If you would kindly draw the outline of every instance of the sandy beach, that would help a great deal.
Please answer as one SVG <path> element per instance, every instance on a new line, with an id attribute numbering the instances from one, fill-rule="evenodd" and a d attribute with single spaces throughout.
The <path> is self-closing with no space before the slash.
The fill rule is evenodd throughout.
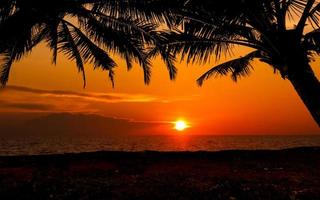
<path id="1" fill-rule="evenodd" d="M 0 157 L 0 199 L 320 199 L 320 148 L 297 148 L 295 149 L 268 151 L 233 151 L 209 152 L 101 152 L 74 154 L 54 155 Z"/>

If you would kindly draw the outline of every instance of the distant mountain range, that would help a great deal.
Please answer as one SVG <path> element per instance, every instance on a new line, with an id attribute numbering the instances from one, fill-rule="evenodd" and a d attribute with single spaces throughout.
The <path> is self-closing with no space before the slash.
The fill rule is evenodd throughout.
<path id="1" fill-rule="evenodd" d="M 45 134 L 47 136 L 72 136 L 76 135 L 81 136 L 96 135 L 94 136 L 105 135 L 121 135 L 136 134 L 145 129 L 150 128 L 151 123 L 139 122 L 134 122 L 129 120 L 123 119 L 111 118 L 98 115 L 90 114 L 82 114 L 60 113 L 54 114 L 49 114 L 41 116 L 27 117 L 21 117 L 23 116 L 15 117 L 8 117 L 6 118 L 2 116 L 0 119 L 0 136 L 40 136 Z"/>

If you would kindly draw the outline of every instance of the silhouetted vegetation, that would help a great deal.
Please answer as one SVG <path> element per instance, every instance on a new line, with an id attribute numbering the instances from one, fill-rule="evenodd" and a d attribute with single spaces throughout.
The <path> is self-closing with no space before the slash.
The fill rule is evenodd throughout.
<path id="1" fill-rule="evenodd" d="M 289 80 L 308 109 L 316 122 L 320 125 L 320 84 L 310 65 L 313 58 L 320 53 L 320 4 L 314 0 L 251 0 L 229 1 L 193 0 L 178 0 L 174 1 L 164 0 L 70 0 L 53 1 L 28 0 L 2 0 L 0 4 L 0 56 L 2 57 L 0 78 L 2 86 L 7 83 L 11 67 L 14 62 L 19 60 L 41 42 L 46 42 L 53 53 L 53 63 L 56 63 L 58 51 L 65 54 L 71 59 L 75 61 L 79 71 L 83 73 L 85 83 L 84 62 L 92 63 L 94 67 L 109 71 L 109 77 L 113 81 L 113 68 L 117 65 L 108 53 L 115 52 L 126 60 L 128 70 L 132 67 L 134 61 L 138 62 L 143 69 L 145 83 L 149 83 L 151 73 L 150 58 L 160 55 L 167 65 L 171 79 L 174 79 L 177 71 L 174 65 L 175 57 L 179 54 L 189 62 L 207 62 L 213 55 L 218 60 L 222 54 L 230 53 L 236 46 L 249 47 L 252 51 L 248 54 L 214 67 L 198 79 L 198 84 L 202 85 L 205 80 L 213 76 L 231 74 L 232 79 L 236 81 L 241 77 L 249 75 L 253 67 L 250 61 L 257 59 L 269 65 L 285 79 Z M 171 30 L 165 30 L 159 26 L 164 25 Z M 293 27 L 287 24 L 293 22 Z"/>
<path id="2" fill-rule="evenodd" d="M 115 62 L 110 56 L 110 52 L 118 54 L 126 61 L 128 70 L 132 68 L 133 62 L 137 62 L 143 69 L 145 83 L 149 83 L 151 74 L 150 57 L 147 53 L 147 48 L 153 48 L 159 44 L 159 35 L 156 30 L 159 25 L 166 22 L 165 12 L 159 5 L 159 1 L 152 1 L 153 3 L 141 0 L 110 0 L 106 1 L 98 0 L 50 0 L 46 1 L 38 0 L 4 0 L 0 2 L 0 45 L 1 67 L 0 79 L 2 86 L 7 83 L 12 64 L 31 52 L 34 48 L 42 42 L 45 42 L 52 51 L 52 62 L 56 64 L 58 52 L 65 54 L 70 60 L 74 60 L 78 69 L 82 74 L 85 86 L 85 74 L 84 63 L 92 63 L 94 68 L 98 68 L 108 71 L 111 81 L 113 81 Z M 163 53 L 159 52 L 169 66 L 170 78 L 174 79 L 176 70 L 173 64 L 173 58 Z M 148 11 L 150 7 L 157 7 L 157 11 Z"/>
<path id="3" fill-rule="evenodd" d="M 180 25 L 182 29 L 163 34 L 167 41 L 165 45 L 169 53 L 180 54 L 189 62 L 196 62 L 203 63 L 208 61 L 214 54 L 218 60 L 221 55 L 230 53 L 237 46 L 245 46 L 251 49 L 250 53 L 241 57 L 216 66 L 201 76 L 198 80 L 198 84 L 202 85 L 205 80 L 213 76 L 231 74 L 231 78 L 236 81 L 241 77 L 249 75 L 253 67 L 250 62 L 255 59 L 267 64 L 274 69 L 275 73 L 279 72 L 282 78 L 289 80 L 319 126 L 320 126 L 320 84 L 309 63 L 320 53 L 320 4 L 314 0 L 252 0 L 230 1 L 191 0 L 185 1 L 185 5 L 179 10 L 175 12 L 177 17 L 181 19 Z M 289 22 L 294 24 L 292 28 L 289 24 Z"/>

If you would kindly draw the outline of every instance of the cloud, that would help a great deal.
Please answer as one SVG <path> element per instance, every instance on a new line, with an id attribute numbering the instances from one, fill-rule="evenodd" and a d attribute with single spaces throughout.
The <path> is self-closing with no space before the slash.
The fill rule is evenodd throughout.
<path id="1" fill-rule="evenodd" d="M 156 104 L 164 104 L 176 102 L 189 101 L 195 98 L 195 96 L 189 97 L 184 97 L 176 96 L 168 98 L 143 94 L 110 93 L 96 92 L 81 92 L 62 90 L 54 90 L 38 89 L 27 87 L 11 85 L 4 88 L 0 88 L 0 112 L 4 111 L 6 112 L 10 111 L 15 112 L 35 111 L 44 112 L 70 112 L 77 113 L 81 112 L 88 113 L 101 113 L 110 115 L 125 116 L 133 116 L 129 109 L 134 110 L 141 109 L 142 107 L 147 108 L 152 108 Z"/>
<path id="2" fill-rule="evenodd" d="M 67 98 L 80 98 L 80 99 L 93 101 L 109 103 L 121 103 L 125 102 L 130 103 L 130 102 L 134 103 L 153 102 L 162 101 L 156 97 L 151 96 L 147 95 L 132 94 L 114 93 L 98 93 L 88 92 L 84 93 L 71 91 L 59 90 L 50 90 L 36 89 L 27 87 L 19 86 L 8 86 L 0 89 L 0 92 L 9 92 L 9 91 L 26 93 L 35 94 L 48 97 Z"/>
<path id="3" fill-rule="evenodd" d="M 55 106 L 53 105 L 41 103 L 12 103 L 4 101 L 0 101 L 0 108 L 5 108 L 22 110 L 39 111 L 50 111 L 55 109 Z"/>

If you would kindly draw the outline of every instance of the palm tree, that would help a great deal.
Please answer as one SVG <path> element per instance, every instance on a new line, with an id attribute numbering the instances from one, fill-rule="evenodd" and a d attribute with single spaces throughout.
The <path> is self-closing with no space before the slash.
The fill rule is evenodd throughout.
<path id="1" fill-rule="evenodd" d="M 320 83 L 309 64 L 312 59 L 320 53 L 320 4 L 314 0 L 252 0 L 230 1 L 192 0 L 186 0 L 183 8 L 175 11 L 176 16 L 183 19 L 179 29 L 169 32 L 163 32 L 162 37 L 164 38 L 162 46 L 168 53 L 179 54 L 189 62 L 207 62 L 213 54 L 218 58 L 223 53 L 227 53 L 233 50 L 234 47 L 241 46 L 249 47 L 252 51 L 248 54 L 219 65 L 214 67 L 200 77 L 197 81 L 200 86 L 206 79 L 220 75 L 226 75 L 231 74 L 231 78 L 236 81 L 241 77 L 249 75 L 253 67 L 250 61 L 257 59 L 269 65 L 285 79 L 289 80 L 315 120 L 320 127 Z M 289 26 L 289 22 L 295 22 L 293 27 Z"/>
<path id="2" fill-rule="evenodd" d="M 85 86 L 86 82 L 84 64 L 87 63 L 92 63 L 94 67 L 109 71 L 109 76 L 113 84 L 114 68 L 116 64 L 109 54 L 112 52 L 120 55 L 126 61 L 128 70 L 132 68 L 133 62 L 137 62 L 143 68 L 145 84 L 150 82 L 151 69 L 150 62 L 151 57 L 147 53 L 147 48 L 154 46 L 158 46 L 160 38 L 157 32 L 157 24 L 166 22 L 168 19 L 160 9 L 157 11 L 151 11 L 150 7 L 159 7 L 159 0 L 148 1 L 140 0 L 62 0 L 58 1 L 54 0 L 0 0 L 0 83 L 3 87 L 7 82 L 12 64 L 31 52 L 33 48 L 44 41 L 52 51 L 52 62 L 56 64 L 57 56 L 59 52 L 65 54 L 70 59 L 75 61 L 78 69 L 82 74 Z M 158 52 L 169 66 L 170 79 L 175 79 L 176 70 L 173 65 L 174 57 L 164 53 Z"/>

